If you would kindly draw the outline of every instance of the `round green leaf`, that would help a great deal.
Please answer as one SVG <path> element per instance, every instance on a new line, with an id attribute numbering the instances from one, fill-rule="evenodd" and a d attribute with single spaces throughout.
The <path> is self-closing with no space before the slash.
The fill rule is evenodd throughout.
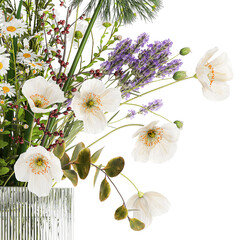
<path id="1" fill-rule="evenodd" d="M 75 164 L 78 174 L 81 179 L 85 179 L 88 175 L 90 170 L 91 158 L 90 150 L 87 148 L 83 148 L 79 153 L 77 158 L 75 162 Z"/>
<path id="2" fill-rule="evenodd" d="M 116 157 L 109 161 L 107 165 L 104 169 L 108 176 L 113 177 L 115 177 L 121 173 L 124 167 L 124 165 L 125 163 L 123 158 L 121 157 Z"/>
<path id="3" fill-rule="evenodd" d="M 0 176 L 3 175 L 7 174 L 9 172 L 9 168 L 7 167 L 1 167 L 0 170 Z"/>
<path id="4" fill-rule="evenodd" d="M 63 170 L 66 170 L 71 169 L 71 165 L 69 164 L 70 160 L 70 159 L 67 153 L 65 152 L 62 157 L 61 160 L 61 165 Z"/>
<path id="5" fill-rule="evenodd" d="M 105 177 L 101 184 L 100 189 L 99 197 L 100 201 L 104 201 L 109 197 L 111 190 L 110 185 L 106 179 Z"/>
<path id="6" fill-rule="evenodd" d="M 63 170 L 64 176 L 68 178 L 76 188 L 77 185 L 78 183 L 78 178 L 77 173 L 73 170 Z"/>
<path id="7" fill-rule="evenodd" d="M 133 218 L 129 220 L 130 222 L 130 227 L 135 231 L 140 231 L 144 229 L 145 228 L 145 224 L 139 220 L 135 218 Z"/>
<path id="8" fill-rule="evenodd" d="M 54 155 L 60 159 L 63 157 L 65 150 L 66 146 L 65 142 L 63 142 L 61 147 L 59 144 L 55 147 L 53 151 Z M 60 144 L 62 140 L 62 139 L 58 139 L 59 141 Z"/>
<path id="9" fill-rule="evenodd" d="M 119 207 L 115 212 L 114 218 L 117 220 L 121 220 L 125 219 L 128 215 L 128 211 L 126 207 L 123 205 Z"/>
<path id="10" fill-rule="evenodd" d="M 76 160 L 78 156 L 80 151 L 85 148 L 85 147 L 84 143 L 80 142 L 81 143 L 78 143 L 74 149 L 72 156 L 71 161 L 75 161 Z"/>

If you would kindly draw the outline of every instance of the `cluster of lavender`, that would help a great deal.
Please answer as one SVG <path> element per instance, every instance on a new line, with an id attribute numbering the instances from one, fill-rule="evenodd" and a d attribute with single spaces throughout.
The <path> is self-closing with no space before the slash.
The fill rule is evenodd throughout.
<path id="1" fill-rule="evenodd" d="M 149 37 L 146 33 L 142 33 L 134 43 L 132 43 L 132 40 L 128 38 L 118 43 L 115 49 L 109 55 L 108 60 L 102 63 L 101 67 L 104 74 L 106 75 L 121 71 L 124 73 L 114 79 L 118 81 L 118 86 L 122 86 L 121 87 L 122 96 L 126 98 L 130 96 L 132 92 L 137 91 L 142 87 L 143 87 L 150 82 L 156 77 L 160 78 L 164 78 L 167 76 L 172 75 L 177 71 L 178 71 L 182 63 L 180 59 L 169 60 L 171 55 L 170 49 L 173 43 L 169 39 L 161 42 L 160 41 L 156 41 L 152 44 L 145 45 L 149 42 Z"/>
<path id="2" fill-rule="evenodd" d="M 153 112 L 158 110 L 163 106 L 163 102 L 162 99 L 157 99 L 152 102 L 149 102 L 148 105 L 142 105 L 142 109 L 141 107 L 137 113 L 134 109 L 128 110 L 128 113 L 126 117 L 127 118 L 133 119 L 134 118 L 136 114 L 141 114 L 146 115 L 149 111 L 153 111 Z"/>

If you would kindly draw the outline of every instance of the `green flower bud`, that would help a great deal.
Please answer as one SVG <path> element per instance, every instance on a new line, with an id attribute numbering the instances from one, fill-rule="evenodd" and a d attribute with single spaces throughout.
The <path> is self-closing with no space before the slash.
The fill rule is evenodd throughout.
<path id="1" fill-rule="evenodd" d="M 185 71 L 180 71 L 176 72 L 173 76 L 173 79 L 177 81 L 185 79 L 187 76 Z"/>
<path id="2" fill-rule="evenodd" d="M 122 36 L 120 35 L 116 35 L 115 34 L 114 39 L 117 40 L 121 41 L 122 40 Z"/>
<path id="3" fill-rule="evenodd" d="M 91 20 L 91 18 L 85 18 L 85 22 L 86 21 L 89 23 Z"/>
<path id="4" fill-rule="evenodd" d="M 183 127 L 183 122 L 178 120 L 177 120 L 173 123 L 177 125 L 176 126 L 180 129 L 184 128 Z"/>
<path id="5" fill-rule="evenodd" d="M 81 31 L 76 31 L 74 37 L 79 40 L 79 39 L 83 38 L 83 35 Z"/>
<path id="6" fill-rule="evenodd" d="M 185 47 L 184 49 L 183 47 L 180 51 L 180 55 L 184 56 L 189 54 L 191 51 L 189 47 Z"/>
<path id="7" fill-rule="evenodd" d="M 104 22 L 102 25 L 106 28 L 108 28 L 112 26 L 112 24 L 108 22 Z"/>

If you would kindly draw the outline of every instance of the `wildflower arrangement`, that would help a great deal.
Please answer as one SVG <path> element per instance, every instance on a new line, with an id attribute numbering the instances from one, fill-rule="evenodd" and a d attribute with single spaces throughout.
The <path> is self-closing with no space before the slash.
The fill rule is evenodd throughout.
<path id="1" fill-rule="evenodd" d="M 123 203 L 115 212 L 115 219 L 119 220 L 127 218 L 132 229 L 141 230 L 150 224 L 153 216 L 158 216 L 168 211 L 170 203 L 162 194 L 155 192 L 143 193 L 135 186 L 137 193 L 126 202 L 112 179 L 120 174 L 127 178 L 122 172 L 126 161 L 121 157 L 113 157 L 105 166 L 96 163 L 99 159 L 103 148 L 92 154 L 91 146 L 111 133 L 126 127 L 137 127 L 138 129 L 134 135 L 136 142 L 133 152 L 133 157 L 136 161 L 161 163 L 170 159 L 175 153 L 179 136 L 183 123 L 179 121 L 171 121 L 156 113 L 163 105 L 163 99 L 150 99 L 149 104 L 138 105 L 135 100 L 171 85 L 176 84 L 191 78 L 198 79 L 202 86 L 204 97 L 213 100 L 223 100 L 230 94 L 227 81 L 232 79 L 232 72 L 225 53 L 210 62 L 210 59 L 218 49 L 209 50 L 196 67 L 196 74 L 190 78 L 185 71 L 181 71 L 182 59 L 191 52 L 188 47 L 182 48 L 176 56 L 172 56 L 171 49 L 173 42 L 169 40 L 151 42 L 147 33 L 143 33 L 134 41 L 128 38 L 122 40 L 122 36 L 118 35 L 119 28 L 139 17 L 151 20 L 161 7 L 161 2 L 157 0 L 131 1 L 91 0 L 82 13 L 84 1 L 76 0 L 72 2 L 35 0 L 26 1 L 20 0 L 18 4 L 10 0 L 0 1 L 0 173 L 0 186 L 27 186 L 29 190 L 40 197 L 47 196 L 54 184 L 68 178 L 75 187 L 80 179 L 85 179 L 92 168 L 96 169 L 94 184 L 101 171 L 104 176 L 100 186 L 100 202 L 110 197 L 111 185 L 118 191 Z M 104 132 L 109 127 L 113 128 L 87 147 L 82 141 L 76 145 L 72 143 L 81 132 L 92 134 Z M 137 114 L 153 114 L 160 119 L 144 125 L 131 122 Z M 101 21 L 103 31 L 98 46 L 94 45 L 92 30 L 96 21 Z M 83 51 L 87 43 L 92 44 L 89 60 L 83 58 Z M 118 126 L 122 119 L 129 119 L 129 124 Z M 128 112 L 122 111 L 121 106 L 129 106 Z M 152 88 L 146 91 L 145 86 Z M 133 217 L 128 216 L 131 210 Z"/>

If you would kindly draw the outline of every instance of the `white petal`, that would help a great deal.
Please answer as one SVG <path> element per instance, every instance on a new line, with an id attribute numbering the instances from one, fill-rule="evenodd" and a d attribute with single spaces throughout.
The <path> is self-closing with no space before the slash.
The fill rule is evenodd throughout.
<path id="1" fill-rule="evenodd" d="M 127 204 L 127 208 L 129 209 L 133 209 L 133 206 L 135 202 L 139 197 L 138 198 L 138 194 L 135 194 L 131 196 L 128 200 L 126 204 Z"/>
<path id="2" fill-rule="evenodd" d="M 102 111 L 98 111 L 94 112 L 86 113 L 86 114 L 83 119 L 85 132 L 95 134 L 100 132 L 104 130 L 107 124 L 105 116 Z"/>
<path id="3" fill-rule="evenodd" d="M 177 141 L 179 137 L 180 131 L 175 124 L 171 123 L 167 123 L 167 124 L 162 125 L 163 131 L 163 135 L 166 140 L 171 142 L 175 142 Z"/>
<path id="4" fill-rule="evenodd" d="M 50 174 L 41 175 L 32 173 L 30 176 L 28 183 L 28 187 L 29 191 L 34 193 L 35 194 L 39 197 L 41 197 L 48 196 L 50 191 L 52 187 L 52 179 L 50 175 Z"/>
<path id="5" fill-rule="evenodd" d="M 84 93 L 85 92 L 89 93 L 93 93 L 97 95 L 99 95 L 103 94 L 105 90 L 105 86 L 103 82 L 97 79 L 90 79 L 92 80 L 88 80 L 84 81 L 81 87 L 81 90 L 80 91 Z"/>
<path id="6" fill-rule="evenodd" d="M 135 161 L 140 162 L 147 162 L 149 159 L 149 154 L 151 149 L 145 145 L 145 144 L 138 140 L 136 143 L 132 153 L 132 155 Z"/>
<path id="7" fill-rule="evenodd" d="M 117 111 L 118 107 L 119 108 L 122 97 L 121 99 L 121 93 L 119 89 L 113 88 L 109 88 L 111 89 L 106 89 L 102 95 L 100 96 L 102 107 L 103 110 L 106 111 L 110 112 Z"/>
<path id="8" fill-rule="evenodd" d="M 148 203 L 149 210 L 152 216 L 159 216 L 167 212 L 169 212 L 168 211 L 170 207 L 170 203 L 167 198 L 165 198 L 162 194 L 155 192 L 148 192 L 144 194 L 144 197 Z"/>
<path id="9" fill-rule="evenodd" d="M 54 110 L 58 107 L 54 106 L 50 108 L 47 108 L 47 109 L 35 107 L 35 104 L 33 108 L 30 104 L 29 104 L 32 111 L 32 112 L 37 113 L 46 113 Z"/>
<path id="10" fill-rule="evenodd" d="M 203 94 L 207 99 L 216 101 L 220 101 L 226 99 L 230 94 L 230 89 L 228 85 L 224 83 L 214 81 L 211 86 L 212 87 L 203 87 Z"/>
<path id="11" fill-rule="evenodd" d="M 51 158 L 49 162 L 50 164 L 50 170 L 52 178 L 57 182 L 60 182 L 62 178 L 63 174 L 63 172 L 61 167 L 61 163 L 59 159 L 60 158 L 57 158 L 54 154 L 50 152 Z"/>
<path id="12" fill-rule="evenodd" d="M 15 176 L 17 180 L 23 182 L 27 182 L 29 180 L 29 176 L 30 172 L 29 163 L 27 158 L 27 154 L 26 153 L 22 153 L 16 162 L 14 166 Z"/>
<path id="13" fill-rule="evenodd" d="M 67 99 L 64 97 L 64 93 L 60 88 L 55 82 L 50 82 L 48 85 L 44 95 L 49 101 L 49 105 L 51 105 L 55 103 L 61 103 L 65 101 Z"/>
<path id="14" fill-rule="evenodd" d="M 133 207 L 134 209 L 138 209 L 138 211 L 134 211 L 133 213 L 133 217 L 138 219 L 144 223 L 145 225 L 145 227 L 147 227 L 151 224 L 152 220 L 152 215 L 150 213 L 148 204 L 147 200 L 143 197 L 141 198 L 139 198 L 134 202 Z"/>

